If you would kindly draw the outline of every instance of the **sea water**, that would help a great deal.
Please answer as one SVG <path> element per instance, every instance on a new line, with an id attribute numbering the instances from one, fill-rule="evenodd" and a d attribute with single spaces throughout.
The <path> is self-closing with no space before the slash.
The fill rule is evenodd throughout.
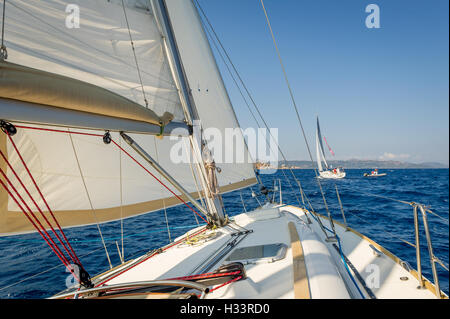
<path id="1" fill-rule="evenodd" d="M 380 170 L 380 173 L 388 173 L 385 177 L 371 178 L 363 177 L 364 173 L 371 170 L 349 169 L 344 180 L 320 180 L 331 216 L 339 222 L 343 220 L 336 191 L 337 186 L 347 222 L 349 226 L 377 242 L 416 269 L 416 259 L 415 248 L 404 242 L 415 243 L 414 232 L 413 210 L 411 206 L 398 201 L 415 202 L 427 205 L 438 216 L 428 213 L 428 218 L 434 252 L 448 267 L 449 253 L 449 169 L 392 169 Z M 65 289 L 74 281 L 61 262 L 37 233 L 18 236 L 0 237 L 0 298 L 46 298 Z M 99 225 L 113 266 L 117 266 L 120 262 L 117 246 L 121 247 L 122 240 L 121 229 L 123 225 L 123 240 L 125 261 L 167 244 L 177 237 L 204 222 L 183 205 L 169 209 L 123 220 L 123 224 L 119 221 Z M 302 200 L 298 187 L 289 170 L 279 170 L 274 174 L 266 174 L 262 170 L 260 177 L 267 188 L 273 188 L 274 182 L 281 182 L 282 198 L 283 204 L 289 204 L 309 207 L 308 199 L 316 212 L 326 215 L 325 205 L 313 170 L 293 170 L 306 195 Z M 67 229 L 65 232 L 83 265 L 92 277 L 110 268 L 109 263 L 96 225 Z M 252 191 L 259 195 L 259 187 L 256 185 L 251 188 L 231 192 L 223 196 L 226 212 L 230 217 L 255 208 L 265 201 L 263 196 L 252 197 Z M 423 274 L 429 279 L 433 279 L 422 223 L 421 225 L 421 246 Z M 437 265 L 442 290 L 449 294 L 449 272 Z M 275 191 L 275 199 L 279 201 L 279 191 Z"/>

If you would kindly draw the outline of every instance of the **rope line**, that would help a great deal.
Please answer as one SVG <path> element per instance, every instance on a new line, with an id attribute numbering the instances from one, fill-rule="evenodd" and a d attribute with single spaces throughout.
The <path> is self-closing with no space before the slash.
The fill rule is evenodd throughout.
<path id="1" fill-rule="evenodd" d="M 64 236 L 65 243 L 61 238 L 56 231 L 24 184 L 8 160 L 1 150 L 0 151 L 1 156 L 34 204 L 44 219 L 66 251 L 73 263 L 77 264 L 84 269 L 81 262 L 77 256 L 46 200 L 24 160 L 20 152 L 10 134 L 6 132 L 9 139 L 22 164 L 26 170 L 30 178 L 53 219 L 59 229 L 60 233 Z M 23 198 L 7 176 L 0 168 L 1 173 L 27 209 L 29 213 L 33 218 L 32 220 L 24 208 L 10 191 L 6 185 L 2 182 L 2 185 L 27 218 L 58 257 L 77 280 L 81 284 L 81 280 L 75 275 L 73 268 L 65 255 L 54 241 L 50 235 Z"/>
<path id="2" fill-rule="evenodd" d="M 0 291 L 10 288 L 19 284 L 26 281 L 44 274 L 53 270 L 61 266 L 62 265 L 57 265 L 53 267 L 52 267 L 41 272 L 30 276 L 23 279 L 19 281 L 12 284 L 6 286 L 0 287 Z M 87 256 L 99 250 L 103 249 L 103 247 L 101 247 L 91 251 L 84 255 L 81 255 L 80 258 L 86 257 Z"/>
<path id="3" fill-rule="evenodd" d="M 350 189 L 346 189 L 350 191 L 355 192 L 369 196 L 376 197 L 404 204 L 411 206 L 413 206 L 418 204 L 420 204 L 413 201 L 406 201 L 393 198 L 381 195 L 365 192 L 360 190 Z M 427 212 L 439 218 L 449 224 L 449 220 L 445 218 L 425 207 L 424 207 Z"/>
<path id="4" fill-rule="evenodd" d="M 189 238 L 189 237 L 185 236 L 187 237 L 180 239 L 180 240 L 160 249 L 155 250 L 147 256 L 146 257 L 141 259 L 135 263 L 125 269 L 124 269 L 100 282 L 95 285 L 95 287 L 98 287 L 126 272 L 153 257 L 161 252 L 163 252 L 170 248 L 171 248 L 181 243 Z M 208 229 L 206 227 L 191 235 L 195 236 L 204 232 Z"/>
<path id="5" fill-rule="evenodd" d="M 123 148 L 113 139 L 111 140 L 114 144 L 118 148 L 123 152 L 142 168 L 150 175 L 154 178 L 169 191 L 178 199 L 185 205 L 202 219 L 205 223 L 209 223 L 204 218 L 189 205 L 179 196 L 170 189 L 160 180 L 131 155 Z M 21 125 L 14 125 L 18 128 L 37 130 L 69 134 L 74 134 L 88 136 L 99 137 L 103 137 L 103 135 L 99 134 L 81 132 L 73 131 L 69 131 L 54 129 L 43 128 L 37 127 L 33 127 Z"/>
<path id="6" fill-rule="evenodd" d="M 210 293 L 222 287 L 232 283 L 241 279 L 242 278 L 243 278 L 242 274 L 241 276 L 239 276 L 224 283 L 218 286 L 211 289 L 210 289 L 209 293 Z"/>
<path id="7" fill-rule="evenodd" d="M 6 0 L 4 0 L 3 3 L 2 19 L 1 34 L 0 54 L 0 60 L 6 60 L 8 57 L 7 49 L 5 45 L 4 44 L 4 40 L 5 24 L 5 20 L 6 4 Z"/>
<path id="8" fill-rule="evenodd" d="M 62 30 L 66 28 L 58 28 L 50 24 L 41 18 L 33 14 L 27 10 L 22 7 L 17 6 L 14 2 L 10 2 L 10 5 L 23 12 L 40 22 L 57 32 L 64 36 L 64 39 L 72 39 L 85 47 L 96 51 L 104 56 L 112 59 L 122 64 L 131 68 L 136 67 L 128 63 L 128 61 L 122 59 L 117 56 L 115 56 L 101 50 L 97 47 L 89 44 L 73 36 L 73 33 L 65 32 Z M 164 82 L 172 87 L 175 87 L 172 81 L 147 72 L 144 69 L 143 73 L 151 77 Z M 101 76 L 103 79 L 108 80 L 117 84 L 121 84 L 105 77 Z M 133 89 L 128 87 L 127 87 L 122 84 L 120 85 L 129 89 Z M 170 102 L 174 102 L 176 101 L 167 100 Z"/>
<path id="9" fill-rule="evenodd" d="M 163 198 L 164 213 L 166 224 L 169 241 L 170 242 L 172 241 L 170 231 L 168 218 L 167 213 L 165 200 Z M 158 150 L 157 148 L 156 137 L 154 137 L 153 136 L 154 142 L 156 157 L 157 162 L 159 162 Z M 163 194 L 163 189 L 161 189 L 161 197 Z M 160 178 L 162 178 L 162 176 L 160 173 Z M 195 215 L 194 213 L 194 216 L 196 219 Z"/>
<path id="10" fill-rule="evenodd" d="M 113 143 L 128 156 L 136 163 L 142 168 L 155 179 L 163 186 L 169 191 L 178 199 L 183 203 L 191 210 L 201 218 L 207 223 L 208 223 L 206 220 L 188 204 L 178 195 L 169 188 L 160 180 L 146 168 L 138 161 L 126 151 L 121 147 L 113 140 L 112 141 Z"/>
<path id="11" fill-rule="evenodd" d="M 341 257 L 341 259 L 349 276 L 357 289 L 362 298 L 365 299 L 365 297 L 359 288 L 350 270 L 345 258 L 344 259 L 344 254 L 341 245 L 340 238 L 336 233 L 324 226 L 323 225 L 324 229 L 325 229 L 330 232 L 335 234 L 338 244 L 339 248 L 339 252 Z M 321 219 L 313 214 L 311 214 L 316 221 L 320 220 Z"/>
<path id="12" fill-rule="evenodd" d="M 31 210 L 24 200 L 5 173 L 0 168 L 0 172 L 4 177 L 8 184 L 20 199 L 23 205 L 28 209 L 28 213 L 19 202 L 15 196 L 4 183 L 1 179 L 0 182 L 3 187 L 14 201 L 19 208 L 24 214 L 51 248 L 62 262 L 64 265 L 68 266 L 69 263 L 67 259 L 56 244 L 55 244 L 53 240 Z M 30 215 L 33 216 L 34 220 L 30 217 Z M 45 235 L 41 232 L 44 231 Z"/>
<path id="13" fill-rule="evenodd" d="M 52 217 L 52 218 L 65 240 L 67 244 L 74 256 L 78 263 L 81 265 L 81 264 L 80 260 L 76 257 L 76 254 L 70 244 L 70 243 L 62 229 L 53 212 L 41 191 L 29 169 L 24 160 L 20 152 L 12 138 L 9 134 L 7 134 L 11 143 L 20 159 L 20 160 L 27 172 L 35 187 L 49 212 Z M 43 214 L 41 210 L 40 211 L 41 213 L 50 226 L 50 224 Z M 6 157 L 2 153 L 2 156 L 6 162 Z M 57 235 L 55 230 L 54 230 L 52 226 L 52 229 L 55 233 Z M 10 164 L 8 166 L 13 170 Z M 29 195 L 31 199 L 31 195 L 27 192 Z M 22 183 L 22 186 L 26 189 L 23 185 Z M 69 255 L 71 254 L 68 251 Z"/>
<path id="14" fill-rule="evenodd" d="M 111 268 L 113 268 L 112 265 L 108 250 L 105 244 L 97 216 L 95 212 L 89 192 L 86 183 L 81 167 L 72 136 L 70 133 L 69 136 L 76 161 L 82 181 L 91 209 L 91 211 L 94 217 L 98 231 L 100 235 L 105 251 L 110 267 Z M 69 130 L 68 128 L 68 132 L 72 132 Z"/>
<path id="15" fill-rule="evenodd" d="M 122 164 L 122 152 L 119 152 L 120 175 L 120 212 L 121 218 L 120 222 L 121 228 L 121 258 L 122 264 L 124 261 L 124 237 L 123 218 L 123 183 Z M 120 143 L 121 145 L 121 140 Z"/>
<path id="16" fill-rule="evenodd" d="M 5 20 L 6 4 L 6 0 L 3 1 L 2 19 L 2 24 L 1 41 L 1 48 L 5 47 L 4 46 L 4 38 L 5 24 Z"/>
<path id="17" fill-rule="evenodd" d="M 143 97 L 147 108 L 148 108 L 148 101 L 146 97 L 144 87 L 140 70 L 137 57 L 136 54 L 134 44 L 131 33 L 129 22 L 127 16 L 125 7 L 124 0 L 122 0 L 122 5 L 125 18 L 128 30 L 128 32 L 130 39 L 132 49 L 136 66 L 137 71 L 142 90 Z"/>
<path id="18" fill-rule="evenodd" d="M 63 246 L 69 255 L 73 262 L 77 262 L 81 264 L 75 253 L 70 245 L 70 244 L 65 236 L 64 237 L 73 254 L 72 255 L 51 224 L 45 216 L 41 209 L 32 196 L 19 177 L 15 170 L 9 162 L 6 157 L 0 149 L 0 155 L 6 163 L 7 165 L 29 197 L 34 204 L 37 209 L 40 213 L 59 241 Z M 17 195 L 21 198 L 23 204 L 25 204 L 29 211 L 34 217 L 36 221 L 40 224 L 39 221 L 27 204 L 16 190 Z M 10 182 L 5 173 L 1 169 L 1 173 L 10 184 Z M 46 232 L 44 227 L 41 224 L 41 228 Z M 15 191 L 15 189 L 11 182 L 11 186 Z"/>
<path id="19" fill-rule="evenodd" d="M 270 136 L 277 146 L 277 148 L 287 166 L 287 159 L 283 151 L 278 143 L 275 139 L 270 131 L 269 127 L 253 97 L 250 92 L 237 69 L 228 53 L 217 34 L 215 30 L 203 9 L 200 4 L 197 0 L 193 0 L 197 5 L 197 6 L 204 17 L 207 25 L 201 20 L 204 25 L 206 30 L 222 60 L 240 93 L 250 113 L 258 126 L 260 125 L 249 105 L 233 75 L 233 74 L 228 66 L 230 64 L 238 79 L 244 89 L 257 113 L 261 119 L 268 132 Z M 299 185 L 300 193 L 303 194 L 303 191 L 299 182 L 292 169 L 289 166 L 289 170 L 293 178 L 297 183 Z M 226 62 L 216 43 L 218 43 L 225 55 L 229 63 Z M 284 177 L 288 182 L 292 189 L 293 188 L 283 169 Z M 297 200 L 300 206 L 300 201 L 297 196 L 295 191 L 294 193 Z M 270 142 L 268 145 L 270 150 L 273 152 Z M 213 32 L 214 39 L 209 31 L 209 29 Z M 314 212 L 314 210 L 309 202 L 310 207 Z M 209 26 L 208 30 L 207 26 Z"/>
<path id="20" fill-rule="evenodd" d="M 76 275 L 67 258 L 39 221 L 25 201 L 4 172 L 1 169 L 1 173 L 7 181 L 10 186 L 16 193 L 24 205 L 22 206 L 19 201 L 4 182 L 0 180 L 2 186 L 46 242 L 52 250 L 81 285 L 81 281 Z M 77 257 L 55 217 L 40 189 L 27 166 L 16 145 L 9 134 L 7 134 L 24 167 L 27 171 L 37 190 L 67 242 L 73 253 L 73 257 L 69 251 L 41 210 L 12 167 L 3 153 L 1 155 L 27 193 L 30 197 L 66 250 L 72 260 L 77 262 L 83 268 Z M 104 135 L 79 132 L 67 131 L 61 130 L 22 126 L 17 125 L 21 128 L 46 131 L 69 134 L 69 135 L 77 162 L 92 210 L 93 208 L 80 166 L 72 138 L 72 134 L 84 135 L 89 136 L 103 137 Z M 149 171 L 118 144 L 112 140 L 115 145 L 152 176 L 176 197 L 198 215 L 207 223 L 208 222 L 190 206 L 176 194 L 171 190 L 160 180 Z M 99 231 L 111 268 L 112 266 L 103 236 L 100 229 Z M 27 210 L 32 215 L 36 222 L 27 214 Z M 96 226 L 99 228 L 98 221 Z M 172 247 L 171 245 L 164 249 Z"/>
<path id="21" fill-rule="evenodd" d="M 220 57 L 227 69 L 231 77 L 247 107 L 250 113 L 259 128 L 261 126 L 255 115 L 251 109 L 249 104 L 242 91 L 225 59 L 216 43 L 219 44 L 240 81 L 242 85 L 253 104 L 264 124 L 269 133 L 270 137 L 277 144 L 278 150 L 282 156 L 287 165 L 287 160 L 285 156 L 277 142 L 274 138 L 267 124 L 259 110 L 255 102 L 239 74 L 231 59 L 220 40 L 213 27 L 199 3 L 195 0 L 207 23 L 208 23 L 209 29 L 206 26 L 201 17 L 201 20 L 209 37 Z M 293 189 L 292 185 L 283 170 L 283 174 L 292 189 Z M 289 168 L 294 179 L 296 178 L 291 168 Z M 300 205 L 300 202 L 295 192 L 294 193 L 295 197 Z M 268 143 L 269 148 L 273 153 L 273 150 L 270 143 Z M 210 29 L 214 33 L 214 38 L 209 30 Z"/>
<path id="22" fill-rule="evenodd" d="M 311 151 L 307 140 L 306 135 L 301 119 L 299 112 L 293 93 L 281 56 L 274 34 L 271 26 L 270 22 L 263 0 L 260 0 L 273 41 L 278 57 L 284 76 L 289 92 L 291 99 L 301 130 L 308 152 L 311 162 L 314 163 Z M 316 176 L 317 183 L 319 187 L 326 210 L 330 219 L 330 223 L 334 231 L 334 226 L 332 222 L 331 214 L 329 210 L 328 206 L 320 180 L 317 171 L 313 164 L 313 170 Z"/>
<path id="23" fill-rule="evenodd" d="M 61 261 L 64 265 L 81 284 L 81 281 L 76 275 L 73 269 L 65 256 L 54 242 L 50 236 L 41 225 L 40 225 L 46 234 L 45 236 L 41 230 L 30 217 L 22 206 L 0 178 L 0 183 L 9 195 L 28 219 L 36 229 L 38 232 L 48 245 Z M 20 198 L 20 195 L 6 176 L 2 171 L 0 172 L 6 177 L 8 183 Z M 37 222 L 40 224 L 38 220 L 30 210 Z M 26 206 L 26 204 L 21 197 L 21 199 Z M 49 240 L 52 242 L 50 244 Z"/>

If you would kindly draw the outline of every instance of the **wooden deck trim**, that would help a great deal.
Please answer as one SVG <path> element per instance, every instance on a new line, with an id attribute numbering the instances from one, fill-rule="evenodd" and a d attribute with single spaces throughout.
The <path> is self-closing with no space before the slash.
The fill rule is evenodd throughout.
<path id="1" fill-rule="evenodd" d="M 293 273 L 294 295 L 294 299 L 311 299 L 308 277 L 307 276 L 307 272 L 303 250 L 297 230 L 296 226 L 293 222 L 289 222 L 288 226 L 290 237 L 291 246 L 293 261 Z"/>

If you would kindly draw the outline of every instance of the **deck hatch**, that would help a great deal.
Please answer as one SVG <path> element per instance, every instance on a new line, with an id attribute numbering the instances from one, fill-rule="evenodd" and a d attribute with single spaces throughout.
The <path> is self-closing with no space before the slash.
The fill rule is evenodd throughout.
<path id="1" fill-rule="evenodd" d="M 274 262 L 280 260 L 284 258 L 286 254 L 287 246 L 281 243 L 272 244 L 251 246 L 239 248 L 235 250 L 227 257 L 226 261 L 261 261 Z"/>

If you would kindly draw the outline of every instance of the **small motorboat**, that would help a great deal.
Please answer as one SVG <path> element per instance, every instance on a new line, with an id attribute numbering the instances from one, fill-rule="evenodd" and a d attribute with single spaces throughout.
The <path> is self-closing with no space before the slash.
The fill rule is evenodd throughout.
<path id="1" fill-rule="evenodd" d="M 371 173 L 364 173 L 364 177 L 378 177 L 385 176 L 388 174 L 384 173 L 378 173 L 378 169 L 373 170 Z"/>

